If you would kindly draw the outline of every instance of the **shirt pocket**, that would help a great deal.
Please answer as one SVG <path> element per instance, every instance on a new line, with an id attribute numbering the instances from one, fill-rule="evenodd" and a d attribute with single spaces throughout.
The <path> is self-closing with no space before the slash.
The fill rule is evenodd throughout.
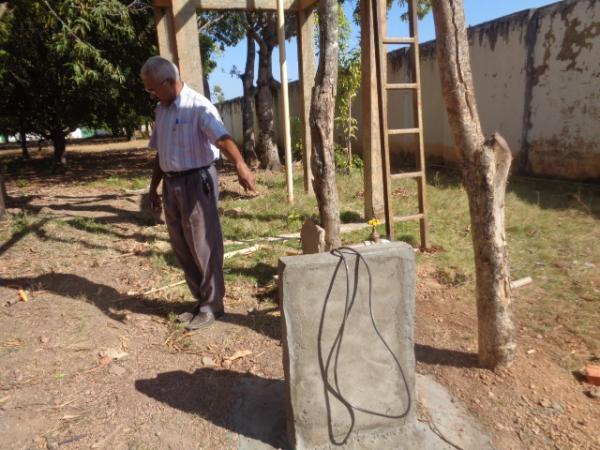
<path id="1" fill-rule="evenodd" d="M 186 149 L 192 145 L 192 124 L 188 122 L 183 123 L 179 123 L 175 125 L 175 143 L 178 148 Z"/>

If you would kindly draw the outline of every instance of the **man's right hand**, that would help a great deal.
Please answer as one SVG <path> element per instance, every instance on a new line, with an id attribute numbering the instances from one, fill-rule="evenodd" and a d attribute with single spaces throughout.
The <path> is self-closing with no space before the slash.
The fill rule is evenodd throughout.
<path id="1" fill-rule="evenodd" d="M 161 210 L 162 205 L 160 197 L 157 192 L 156 190 L 152 190 L 150 191 L 149 192 L 149 205 L 152 211 L 156 212 L 160 212 Z"/>
<path id="2" fill-rule="evenodd" d="M 242 160 L 236 168 L 238 175 L 238 180 L 240 184 L 244 189 L 246 193 L 253 195 L 257 195 L 255 188 L 256 179 L 254 174 Z"/>

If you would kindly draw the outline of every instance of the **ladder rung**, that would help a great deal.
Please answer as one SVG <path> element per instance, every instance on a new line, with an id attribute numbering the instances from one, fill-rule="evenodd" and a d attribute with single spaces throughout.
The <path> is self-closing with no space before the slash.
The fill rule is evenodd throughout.
<path id="1" fill-rule="evenodd" d="M 386 84 L 386 89 L 416 89 L 417 87 L 417 83 L 390 83 Z"/>
<path id="2" fill-rule="evenodd" d="M 423 176 L 423 174 L 420 170 L 416 172 L 407 172 L 391 174 L 391 179 L 395 179 L 418 178 Z"/>
<path id="3" fill-rule="evenodd" d="M 396 222 L 407 221 L 414 220 L 418 220 L 424 218 L 424 214 L 420 213 L 418 214 L 406 216 L 396 216 L 392 219 Z"/>
<path id="4" fill-rule="evenodd" d="M 392 135 L 396 135 L 415 134 L 420 133 L 420 128 L 403 128 L 401 129 L 392 129 L 388 130 L 388 134 Z"/>
<path id="5" fill-rule="evenodd" d="M 414 44 L 416 40 L 412 37 L 384 37 L 382 41 L 384 45 L 385 44 Z"/>

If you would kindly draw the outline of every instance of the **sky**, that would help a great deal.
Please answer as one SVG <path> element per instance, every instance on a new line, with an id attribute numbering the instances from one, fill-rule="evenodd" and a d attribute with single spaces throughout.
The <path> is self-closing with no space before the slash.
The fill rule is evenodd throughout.
<path id="1" fill-rule="evenodd" d="M 555 0 L 464 0 L 465 12 L 467 26 L 471 26 L 520 11 L 531 8 L 535 8 L 557 2 Z M 242 40 L 236 47 L 229 47 L 216 58 L 217 67 L 210 75 L 209 79 L 211 90 L 215 86 L 220 86 L 226 99 L 234 98 L 242 95 L 242 85 L 240 79 L 229 74 L 234 64 L 241 71 L 245 65 L 246 41 Z M 400 21 L 401 10 L 395 3 L 388 15 L 388 28 L 390 36 L 408 36 L 407 24 Z M 297 43 L 295 37 L 286 43 L 286 54 L 288 73 L 288 81 L 298 80 L 298 74 Z M 423 42 L 435 39 L 435 34 L 432 14 L 430 13 L 419 22 L 419 41 Z M 276 47 L 273 53 L 273 74 L 276 79 L 280 81 L 279 54 Z M 359 26 L 353 25 L 351 41 L 352 46 L 359 46 Z M 347 16 L 351 17 L 356 0 L 352 1 L 347 0 L 344 7 Z"/>

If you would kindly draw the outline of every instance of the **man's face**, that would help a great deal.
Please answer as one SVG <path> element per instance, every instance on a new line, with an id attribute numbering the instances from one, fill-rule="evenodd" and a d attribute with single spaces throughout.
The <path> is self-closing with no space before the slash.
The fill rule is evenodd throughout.
<path id="1" fill-rule="evenodd" d="M 157 79 L 150 75 L 141 78 L 142 79 L 146 92 L 150 94 L 153 99 L 158 99 L 163 106 L 167 106 L 177 97 L 176 85 L 176 81 L 169 78 L 163 80 Z"/>

